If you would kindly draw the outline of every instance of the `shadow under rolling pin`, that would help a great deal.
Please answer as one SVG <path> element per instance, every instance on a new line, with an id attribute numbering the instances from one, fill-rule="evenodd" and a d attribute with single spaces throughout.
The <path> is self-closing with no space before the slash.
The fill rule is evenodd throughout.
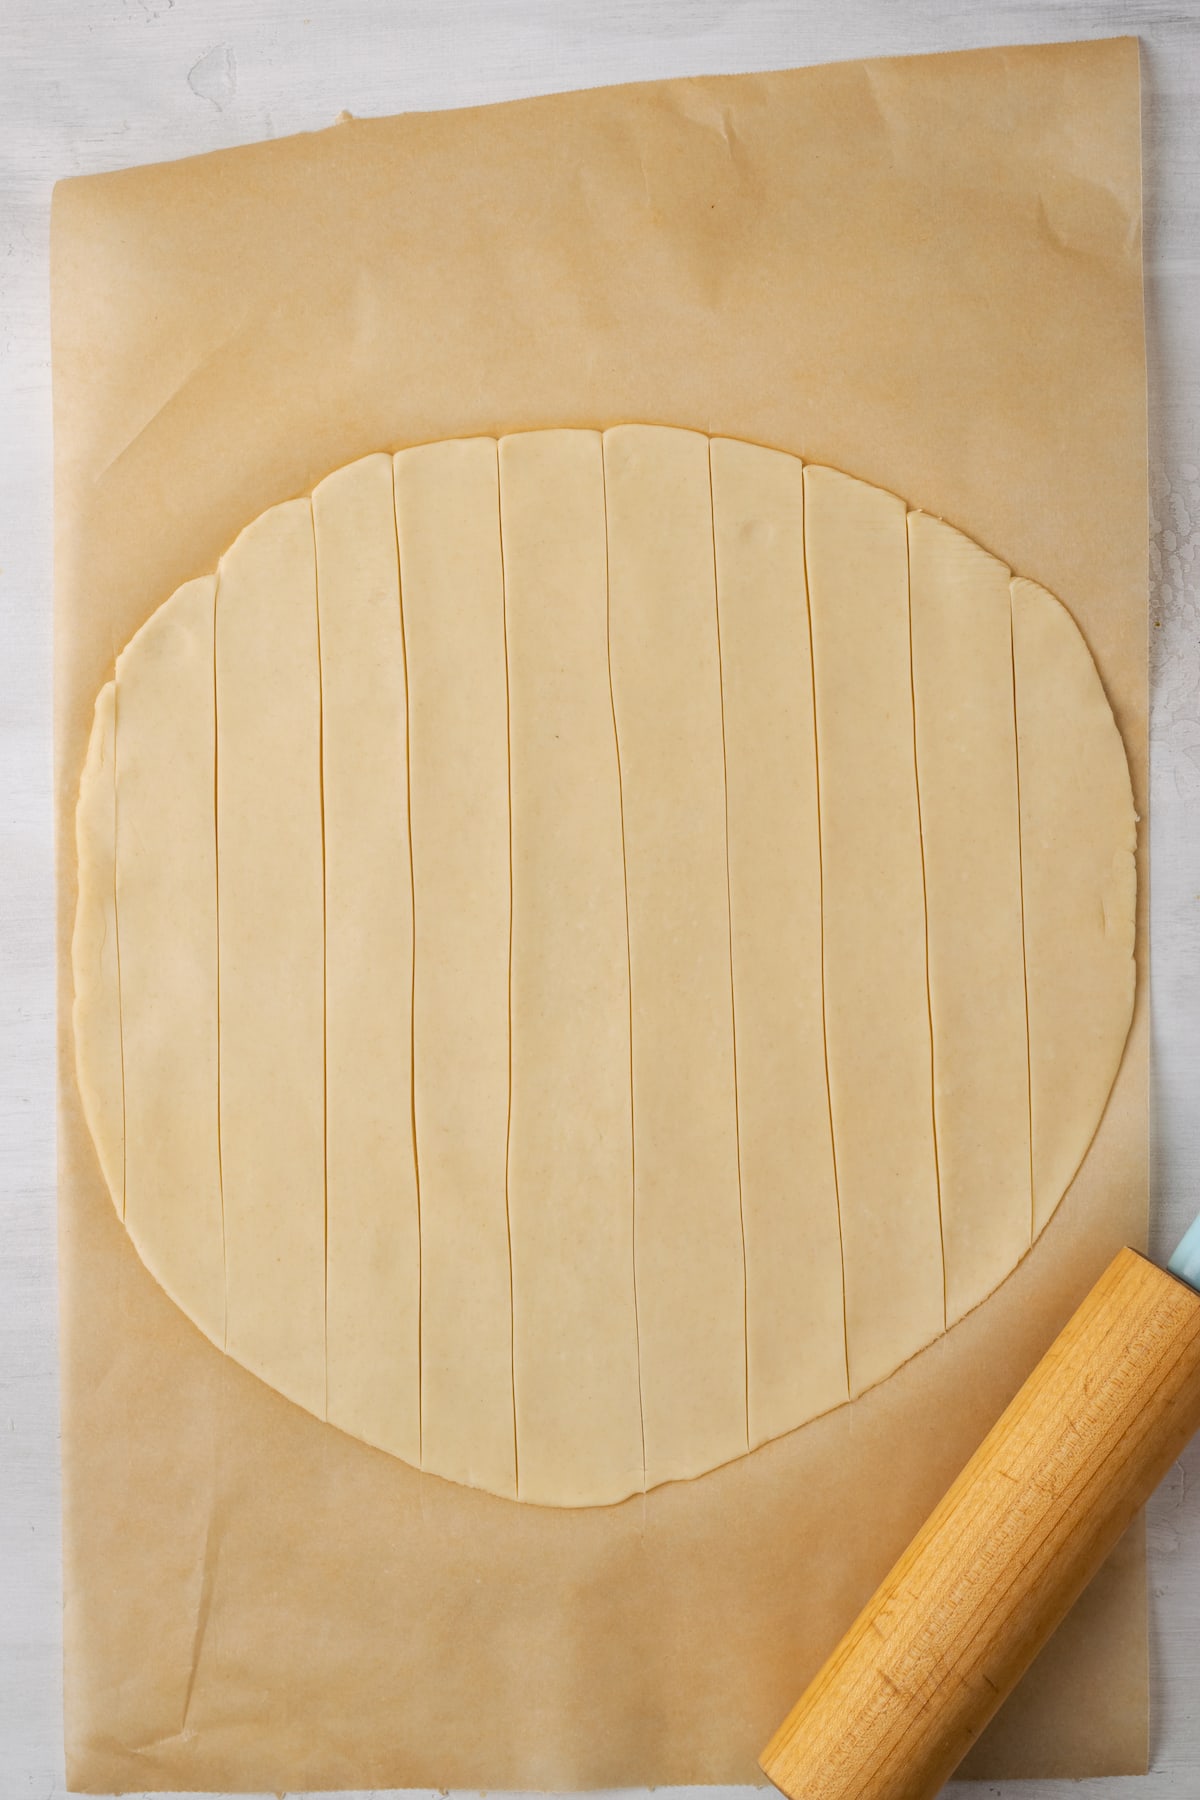
<path id="1" fill-rule="evenodd" d="M 1200 1224 L 1197 1218 L 1164 1271 L 1130 1249 L 1119 1252 L 764 1750 L 760 1767 L 789 1800 L 931 1800 L 945 1783 L 1200 1425 Z"/>

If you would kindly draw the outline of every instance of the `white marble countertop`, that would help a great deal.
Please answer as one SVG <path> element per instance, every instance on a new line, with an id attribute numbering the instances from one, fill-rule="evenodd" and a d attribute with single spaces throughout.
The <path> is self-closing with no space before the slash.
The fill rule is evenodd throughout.
<path id="1" fill-rule="evenodd" d="M 54 989 L 51 808 L 51 440 L 47 279 L 48 201 L 55 178 L 179 156 L 328 124 L 343 107 L 359 115 L 456 105 L 633 79 L 781 67 L 860 56 L 1133 33 L 1143 40 L 1152 468 L 1154 1248 L 1166 1250 L 1200 1204 L 1200 834 L 1200 0 L 728 0 L 257 0 L 3 0 L 0 4 L 0 930 L 0 1184 L 0 1797 L 62 1795 L 54 1169 Z M 1080 1800 L 1190 1800 L 1200 1796 L 1200 1443 L 1193 1444 L 1151 1505 L 1153 1772 L 1147 1780 L 1083 1783 L 1069 1790 Z M 962 1790 L 977 1800 L 1050 1800 L 1057 1783 L 983 1784 Z"/>

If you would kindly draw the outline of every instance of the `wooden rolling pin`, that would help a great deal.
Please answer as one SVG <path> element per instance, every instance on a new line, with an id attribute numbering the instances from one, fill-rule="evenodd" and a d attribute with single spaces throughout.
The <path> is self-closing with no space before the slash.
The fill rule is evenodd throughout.
<path id="1" fill-rule="evenodd" d="M 1200 1219 L 1164 1271 L 1131 1250 L 1120 1251 L 768 1745 L 759 1761 L 768 1778 L 792 1800 L 930 1800 L 943 1786 L 1200 1424 Z"/>

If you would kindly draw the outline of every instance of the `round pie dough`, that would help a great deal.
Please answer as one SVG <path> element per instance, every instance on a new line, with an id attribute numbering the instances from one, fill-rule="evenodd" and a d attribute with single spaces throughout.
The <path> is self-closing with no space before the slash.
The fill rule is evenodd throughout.
<path id="1" fill-rule="evenodd" d="M 1096 1129 L 1121 1056 L 1134 996 L 1135 817 L 1124 749 L 1091 655 L 1064 606 L 948 525 L 853 477 L 744 442 L 655 425 L 449 441 L 362 459 L 249 524 L 210 576 L 184 585 L 145 622 L 101 693 L 80 790 L 74 1011 L 79 1085 L 104 1175 L 126 1229 L 150 1273 L 213 1343 L 301 1407 L 420 1468 L 524 1502 L 598 1505 L 711 1469 L 863 1393 L 982 1301 L 1020 1261 L 1063 1197 Z"/>

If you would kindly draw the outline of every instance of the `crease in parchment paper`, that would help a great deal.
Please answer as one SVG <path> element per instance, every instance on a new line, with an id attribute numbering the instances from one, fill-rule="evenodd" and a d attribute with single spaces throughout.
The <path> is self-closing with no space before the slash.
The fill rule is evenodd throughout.
<path id="1" fill-rule="evenodd" d="M 186 1731 L 198 1671 L 211 1616 L 221 1541 L 220 1527 L 210 1513 L 206 1527 L 191 1653 L 178 1736 L 183 1736 Z"/>
<path id="2" fill-rule="evenodd" d="M 173 380 L 164 397 L 154 406 L 152 411 L 135 426 L 109 454 L 106 460 L 93 477 L 98 484 L 136 447 L 140 445 L 177 404 L 239 338 L 250 334 L 250 323 L 223 336 L 221 340 L 196 357 L 187 370 Z"/>

